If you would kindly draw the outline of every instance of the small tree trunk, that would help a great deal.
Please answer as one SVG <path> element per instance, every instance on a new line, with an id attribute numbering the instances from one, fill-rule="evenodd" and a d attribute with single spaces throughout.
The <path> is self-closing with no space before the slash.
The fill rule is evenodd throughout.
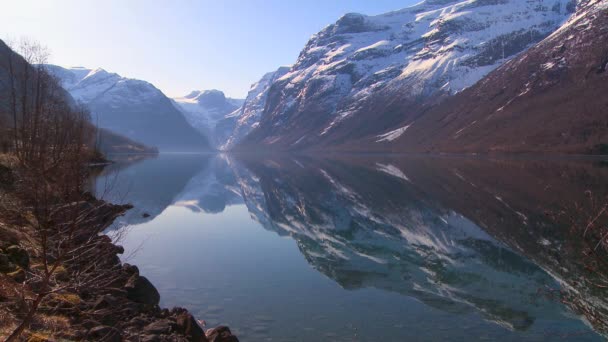
<path id="1" fill-rule="evenodd" d="M 7 339 L 6 342 L 12 342 L 17 341 L 26 328 L 31 322 L 39 306 L 46 294 L 38 294 L 26 316 L 21 323 L 13 332 Z"/>

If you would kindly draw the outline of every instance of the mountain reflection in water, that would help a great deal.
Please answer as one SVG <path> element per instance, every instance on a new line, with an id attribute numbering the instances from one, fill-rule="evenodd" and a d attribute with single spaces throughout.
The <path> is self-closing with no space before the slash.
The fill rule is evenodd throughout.
<path id="1" fill-rule="evenodd" d="M 608 169 L 589 161 L 488 160 L 464 158 L 367 156 L 328 159 L 297 156 L 249 158 L 220 155 L 162 155 L 156 158 L 118 166 L 119 171 L 109 170 L 97 182 L 98 190 L 112 183 L 110 199 L 132 203 L 136 206 L 115 227 L 129 226 L 142 229 L 175 208 L 186 208 L 193 213 L 222 215 L 227 207 L 245 205 L 253 224 L 294 240 L 299 251 L 313 268 L 346 290 L 374 289 L 415 299 L 427 307 L 456 317 L 474 315 L 491 324 L 483 327 L 489 338 L 542 340 L 555 338 L 600 339 L 588 326 L 606 335 L 605 319 L 608 309 L 603 282 L 605 268 L 600 259 L 592 272 L 584 256 L 592 240 L 586 241 L 575 225 L 594 215 L 592 202 L 606 197 Z M 267 329 L 239 325 L 241 319 L 226 312 L 221 318 L 251 339 L 272 337 L 281 340 L 306 340 L 305 334 L 325 334 L 336 340 L 368 340 L 372 335 L 395 341 L 404 336 L 395 331 L 377 332 L 378 322 L 369 322 L 368 326 L 358 326 L 356 335 L 342 333 L 337 321 L 335 331 L 322 327 L 298 331 L 296 323 L 287 319 L 265 325 Z M 162 285 L 170 272 L 158 272 L 152 277 L 164 297 L 163 305 L 183 305 L 196 312 L 210 304 L 173 298 L 188 292 L 176 285 L 164 292 Z M 172 267 L 137 257 L 136 263 L 145 270 L 147 266 Z M 459 327 L 445 323 L 444 333 L 457 339 Z M 437 332 L 430 331 L 412 337 L 428 341 L 438 338 Z M 256 315 L 253 308 L 240 308 L 239 315 Z M 189 224 L 173 217 L 171 224 L 177 226 Z M 420 324 L 416 321 L 403 319 L 404 327 Z M 175 228 L 167 225 L 162 232 L 168 234 Z M 213 283 L 212 277 L 206 277 L 205 284 Z M 424 314 L 431 321 L 433 314 Z M 323 314 L 321 305 L 316 310 Z"/>

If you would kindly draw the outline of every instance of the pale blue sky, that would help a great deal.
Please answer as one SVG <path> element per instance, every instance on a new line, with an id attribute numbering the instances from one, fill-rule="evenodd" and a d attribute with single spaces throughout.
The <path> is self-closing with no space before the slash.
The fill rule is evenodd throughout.
<path id="1" fill-rule="evenodd" d="M 39 41 L 51 50 L 51 63 L 67 66 L 101 67 L 128 77 L 143 79 L 153 83 L 170 96 L 181 96 L 194 89 L 219 89 L 234 97 L 244 97 L 251 83 L 256 82 L 265 72 L 293 63 L 310 36 L 348 12 L 377 14 L 410 6 L 420 0 L 201 0 L 197 1 L 141 0 L 0 0 L 3 9 L 0 13 L 0 38 L 5 40 L 26 37 Z"/>

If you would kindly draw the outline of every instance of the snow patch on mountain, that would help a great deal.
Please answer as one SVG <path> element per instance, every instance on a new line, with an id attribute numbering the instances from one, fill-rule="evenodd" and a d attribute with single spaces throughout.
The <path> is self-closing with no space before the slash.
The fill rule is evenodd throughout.
<path id="1" fill-rule="evenodd" d="M 511 0 L 427 0 L 408 8 L 376 16 L 369 16 L 353 13 L 347 14 L 312 37 L 289 72 L 277 79 L 273 87 L 273 104 L 266 109 L 262 123 L 267 136 L 289 135 L 290 131 L 281 131 L 282 127 L 291 127 L 286 123 L 306 112 L 323 112 L 327 120 L 322 127 L 314 127 L 312 137 L 328 133 L 360 110 L 372 95 L 381 91 L 418 100 L 423 100 L 439 94 L 455 94 L 472 85 L 508 60 L 549 35 L 563 23 L 574 11 L 573 0 L 537 0 L 533 1 Z"/>
<path id="2" fill-rule="evenodd" d="M 203 91 L 194 91 L 183 97 L 173 99 L 178 108 L 183 112 L 189 123 L 203 134 L 210 138 L 215 147 L 221 147 L 225 142 L 225 129 L 231 133 L 233 128 L 233 124 L 226 124 L 230 127 L 223 127 L 221 123 L 225 119 L 234 117 L 234 112 L 243 104 L 244 100 L 238 99 L 227 98 L 223 92 L 218 90 L 207 90 Z"/>
<path id="3" fill-rule="evenodd" d="M 225 143 L 222 149 L 228 149 L 236 145 L 244 137 L 255 128 L 259 125 L 260 119 L 265 107 L 269 89 L 273 83 L 287 73 L 290 69 L 290 67 L 285 66 L 266 74 L 257 82 L 252 85 L 242 106 L 229 115 L 237 117 L 237 121 L 234 130 L 229 138 Z"/>
<path id="4" fill-rule="evenodd" d="M 77 101 L 86 104 L 88 104 L 103 97 L 103 101 L 113 107 L 117 107 L 127 103 L 131 105 L 143 104 L 151 99 L 158 97 L 164 97 L 164 93 L 148 82 L 140 80 L 125 78 L 115 73 L 111 73 L 101 68 L 93 69 L 89 69 L 81 67 L 67 68 L 63 68 L 49 64 L 47 68 L 60 79 L 62 85 L 72 96 Z"/>
<path id="5" fill-rule="evenodd" d="M 101 127 L 106 128 L 130 138 L 165 151 L 201 151 L 210 149 L 206 138 L 189 125 L 183 115 L 161 91 L 149 82 L 141 80 L 127 78 L 100 68 L 90 69 L 81 67 L 65 68 L 54 65 L 46 65 L 47 70 L 58 78 L 61 84 L 71 95 L 78 102 L 88 107 L 93 115 L 93 121 Z"/>
<path id="6" fill-rule="evenodd" d="M 407 125 L 405 126 L 397 129 L 384 134 L 378 135 L 377 138 L 380 138 L 375 142 L 392 141 L 400 137 L 411 125 Z"/>

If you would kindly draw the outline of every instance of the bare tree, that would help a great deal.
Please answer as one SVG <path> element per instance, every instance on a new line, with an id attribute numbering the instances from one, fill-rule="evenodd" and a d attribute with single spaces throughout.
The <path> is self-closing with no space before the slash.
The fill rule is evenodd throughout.
<path id="1" fill-rule="evenodd" d="M 18 46 L 20 55 L 10 52 L 5 65 L 5 70 L 9 77 L 8 86 L 8 109 L 12 123 L 12 150 L 17 160 L 17 171 L 19 178 L 18 195 L 33 217 L 33 238 L 43 267 L 28 270 L 20 292 L 23 313 L 20 323 L 6 341 L 16 341 L 28 327 L 42 304 L 50 295 L 68 290 L 77 292 L 83 288 L 93 291 L 107 287 L 115 281 L 116 273 L 111 267 L 119 267 L 119 263 L 103 264 L 116 259 L 116 251 L 98 235 L 125 210 L 96 199 L 85 190 L 89 179 L 89 162 L 95 154 L 95 130 L 87 110 L 73 106 L 66 101 L 66 94 L 57 81 L 44 67 L 49 53 L 39 44 L 24 40 Z"/>

